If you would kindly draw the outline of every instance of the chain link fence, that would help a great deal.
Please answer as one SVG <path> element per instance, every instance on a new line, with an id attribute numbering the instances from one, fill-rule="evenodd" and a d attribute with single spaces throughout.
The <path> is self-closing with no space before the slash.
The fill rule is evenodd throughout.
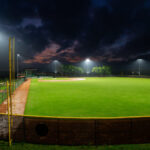
<path id="1" fill-rule="evenodd" d="M 3 82 L 0 82 L 0 105 L 7 97 L 7 81 Z M 20 78 L 22 79 L 17 79 L 14 83 L 14 80 L 11 84 L 11 89 L 13 93 L 25 80 L 24 78 Z"/>
<path id="2" fill-rule="evenodd" d="M 7 99 L 9 94 L 10 96 L 10 89 L 8 81 L 3 81 L 5 82 L 0 82 L 0 113 L 7 113 L 8 111 L 8 101 Z M 15 94 L 15 90 L 26 80 L 23 78 L 19 78 L 21 79 L 17 79 L 14 83 L 14 81 L 11 82 L 11 94 L 13 95 Z M 14 105 L 15 107 L 15 104 Z"/>
<path id="3" fill-rule="evenodd" d="M 2 82 L 1 84 L 0 82 L 0 105 L 7 97 L 7 83 L 6 82 Z"/>

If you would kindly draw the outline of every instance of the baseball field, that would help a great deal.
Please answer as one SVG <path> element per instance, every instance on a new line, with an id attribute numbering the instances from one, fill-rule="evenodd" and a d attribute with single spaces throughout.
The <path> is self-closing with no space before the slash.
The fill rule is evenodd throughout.
<path id="1" fill-rule="evenodd" d="M 73 78 L 60 78 L 52 79 L 54 78 L 37 79 L 39 78 L 32 79 L 27 100 L 25 111 L 25 115 L 47 116 L 66 117 L 117 117 L 140 116 L 150 116 L 150 79 L 138 78 L 106 77 L 96 78 L 92 78 L 81 78 L 77 80 Z"/>

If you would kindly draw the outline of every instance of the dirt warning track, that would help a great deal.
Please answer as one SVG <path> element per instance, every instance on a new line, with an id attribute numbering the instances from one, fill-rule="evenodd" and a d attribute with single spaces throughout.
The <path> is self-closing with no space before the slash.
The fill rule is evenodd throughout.
<path id="1" fill-rule="evenodd" d="M 12 106 L 13 114 L 18 114 L 23 115 L 25 110 L 25 107 L 27 99 L 28 94 L 31 81 L 31 79 L 29 79 L 26 81 L 18 87 L 14 93 L 13 92 L 12 99 Z M 0 105 L 0 113 L 7 113 L 7 99 L 1 104 Z"/>

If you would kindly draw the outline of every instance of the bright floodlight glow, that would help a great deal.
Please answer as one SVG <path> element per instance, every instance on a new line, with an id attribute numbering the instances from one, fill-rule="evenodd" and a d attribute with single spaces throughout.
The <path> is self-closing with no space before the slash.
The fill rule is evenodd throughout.
<path id="1" fill-rule="evenodd" d="M 138 72 L 140 77 L 141 73 L 141 69 L 142 65 L 141 67 L 143 59 L 137 59 L 137 61 L 139 65 L 138 64 L 139 70 L 138 68 L 139 71 Z"/>
<path id="2" fill-rule="evenodd" d="M 86 71 L 85 71 L 88 75 L 90 72 L 90 66 L 91 60 L 88 58 L 86 58 L 85 63 L 86 67 L 85 65 L 86 69 Z"/>
<path id="3" fill-rule="evenodd" d="M 0 40 L 2 40 L 2 34 L 0 32 Z"/>
<path id="4" fill-rule="evenodd" d="M 55 75 L 58 71 L 59 65 L 59 61 L 58 60 L 54 60 L 53 63 L 54 71 Z"/>
<path id="5" fill-rule="evenodd" d="M 90 59 L 88 58 L 87 57 L 86 62 L 90 62 Z"/>
<path id="6" fill-rule="evenodd" d="M 137 59 L 137 61 L 141 62 L 143 60 L 141 59 Z"/>
<path id="7" fill-rule="evenodd" d="M 6 39 L 6 35 L 1 32 L 0 33 L 0 42 L 4 43 Z"/>
<path id="8" fill-rule="evenodd" d="M 20 54 L 17 54 L 18 57 L 20 57 Z"/>
<path id="9" fill-rule="evenodd" d="M 59 61 L 58 60 L 54 60 L 55 63 Z"/>

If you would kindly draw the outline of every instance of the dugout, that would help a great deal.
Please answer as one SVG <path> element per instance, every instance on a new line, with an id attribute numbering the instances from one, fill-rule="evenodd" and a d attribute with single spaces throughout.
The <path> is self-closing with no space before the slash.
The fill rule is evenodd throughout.
<path id="1" fill-rule="evenodd" d="M 38 69 L 25 69 L 25 76 L 28 77 L 32 77 L 37 76 Z"/>

